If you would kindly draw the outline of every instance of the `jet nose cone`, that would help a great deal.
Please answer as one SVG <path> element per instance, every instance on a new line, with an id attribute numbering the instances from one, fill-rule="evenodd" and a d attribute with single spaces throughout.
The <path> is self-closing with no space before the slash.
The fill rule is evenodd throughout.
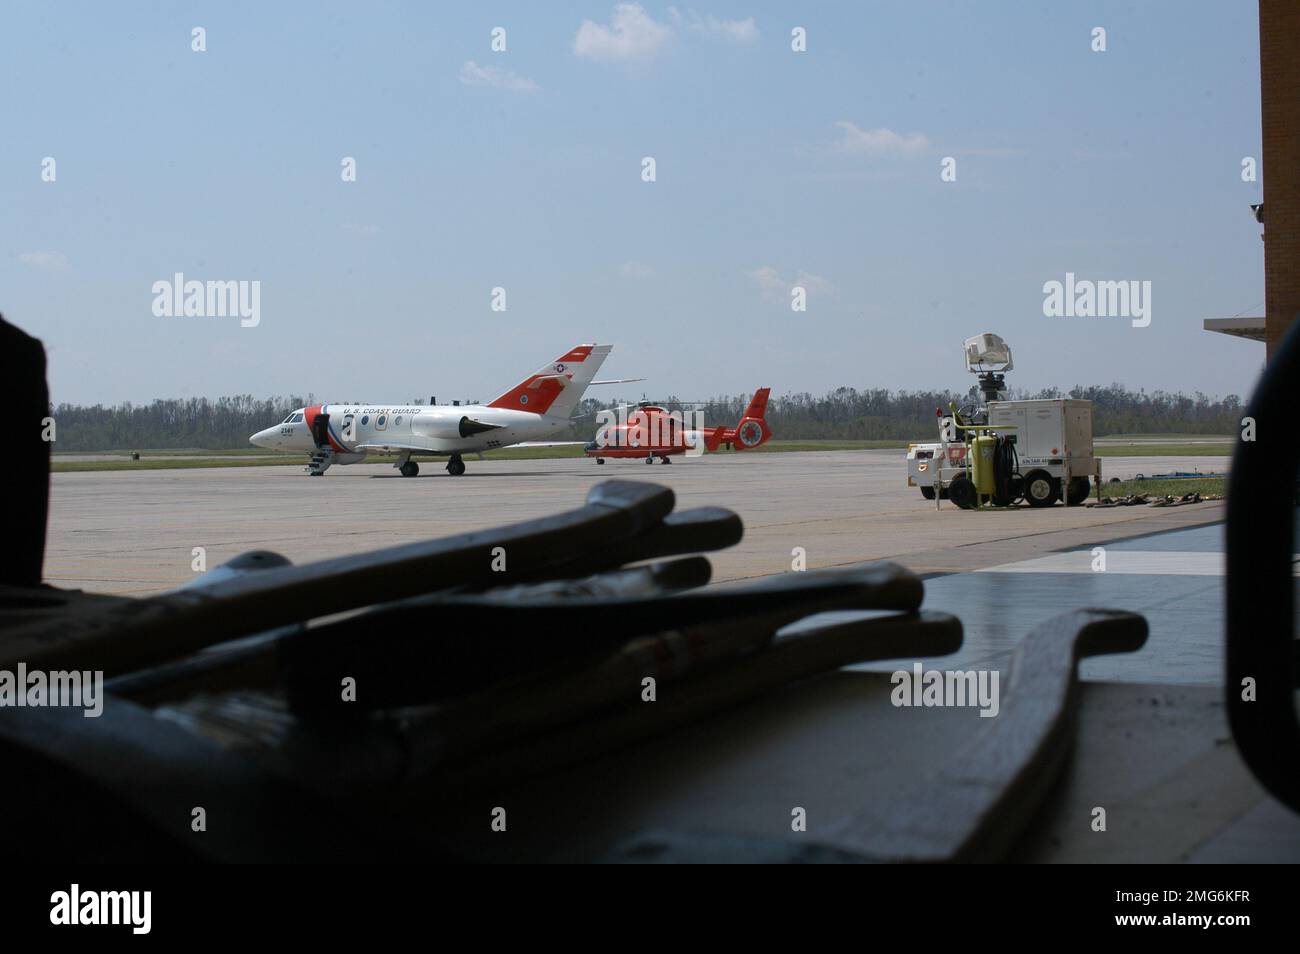
<path id="1" fill-rule="evenodd" d="M 250 443 L 259 447 L 265 447 L 269 446 L 269 429 L 255 433 L 249 439 Z"/>

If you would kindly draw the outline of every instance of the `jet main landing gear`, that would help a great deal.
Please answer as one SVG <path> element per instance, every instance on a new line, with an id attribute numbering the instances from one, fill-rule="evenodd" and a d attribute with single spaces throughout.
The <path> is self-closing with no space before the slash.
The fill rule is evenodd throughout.
<path id="1" fill-rule="evenodd" d="M 466 467 L 461 456 L 458 453 L 450 457 L 446 466 L 447 472 L 452 476 L 460 476 L 465 473 Z"/>
<path id="2" fill-rule="evenodd" d="M 403 477 L 414 477 L 418 475 L 419 471 L 419 467 L 418 463 L 408 460 L 401 465 L 400 472 Z"/>

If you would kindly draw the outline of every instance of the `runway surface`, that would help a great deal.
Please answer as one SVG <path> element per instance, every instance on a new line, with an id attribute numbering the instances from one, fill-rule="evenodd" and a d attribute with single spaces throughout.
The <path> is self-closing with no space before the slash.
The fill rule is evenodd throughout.
<path id="1" fill-rule="evenodd" d="M 745 539 L 736 547 L 712 556 L 716 581 L 735 580 L 790 571 L 795 548 L 803 548 L 809 569 L 892 557 L 922 573 L 968 570 L 1035 557 L 1065 547 L 1219 519 L 1220 505 L 1206 504 L 1164 510 L 1063 508 L 975 514 L 924 500 L 916 489 L 907 487 L 903 450 L 716 455 L 664 465 L 612 461 L 601 467 L 591 460 L 467 461 L 468 473 L 459 479 L 446 476 L 441 460 L 424 462 L 418 478 L 401 478 L 389 464 L 336 466 L 321 478 L 306 477 L 299 463 L 276 467 L 63 473 L 53 475 L 45 574 L 51 585 L 92 591 L 146 596 L 193 579 L 194 548 L 202 548 L 209 569 L 248 549 L 270 549 L 300 563 L 543 516 L 580 505 L 591 485 L 609 478 L 652 480 L 674 487 L 680 508 L 710 504 L 731 507 L 745 519 Z M 1227 469 L 1225 458 L 1106 458 L 1102 464 L 1107 477 L 1190 469 Z"/>

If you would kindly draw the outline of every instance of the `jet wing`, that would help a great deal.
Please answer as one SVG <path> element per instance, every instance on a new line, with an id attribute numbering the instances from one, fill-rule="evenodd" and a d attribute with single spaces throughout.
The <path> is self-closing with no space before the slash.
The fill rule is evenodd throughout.
<path id="1" fill-rule="evenodd" d="M 370 442 L 354 445 L 354 449 L 378 453 L 395 452 L 407 452 L 445 456 L 455 452 L 449 451 L 439 451 L 427 446 L 408 442 Z"/>

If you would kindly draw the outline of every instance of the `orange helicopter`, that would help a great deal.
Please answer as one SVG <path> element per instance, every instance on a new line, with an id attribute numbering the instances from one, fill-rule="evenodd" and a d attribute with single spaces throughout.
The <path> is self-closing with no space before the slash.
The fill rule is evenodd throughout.
<path id="1" fill-rule="evenodd" d="M 584 454 L 603 466 L 606 458 L 639 458 L 651 465 L 657 457 L 664 464 L 669 464 L 671 455 L 697 456 L 715 451 L 721 446 L 742 450 L 757 448 L 771 438 L 772 434 L 765 417 L 770 388 L 760 388 L 755 393 L 735 427 L 703 426 L 702 412 L 669 411 L 661 405 L 642 404 L 630 409 L 600 412 L 605 417 L 594 439 L 584 446 Z"/>

